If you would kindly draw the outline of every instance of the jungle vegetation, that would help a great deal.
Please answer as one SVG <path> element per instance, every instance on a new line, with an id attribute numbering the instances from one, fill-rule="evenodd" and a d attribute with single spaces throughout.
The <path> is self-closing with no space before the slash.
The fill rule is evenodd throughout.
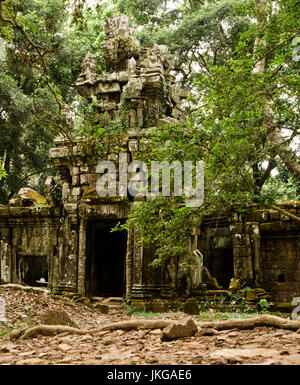
<path id="1" fill-rule="evenodd" d="M 96 56 L 98 73 L 104 70 L 100 47 L 104 34 L 104 19 L 113 13 L 126 14 L 143 45 L 166 44 L 173 56 L 178 79 L 189 92 L 186 108 L 186 120 L 181 124 L 165 127 L 158 132 L 153 132 L 154 151 L 147 155 L 149 160 L 203 160 L 205 164 L 205 203 L 199 208 L 184 207 L 184 197 L 163 197 L 135 206 L 126 225 L 138 228 L 144 245 L 157 244 L 157 262 L 175 254 L 187 252 L 186 241 L 191 229 L 206 215 L 227 209 L 241 213 L 254 205 L 273 207 L 280 202 L 300 199 L 299 126 L 300 8 L 297 0 L 112 0 L 108 1 L 62 0 L 0 0 L 0 203 L 5 203 L 25 185 L 33 187 L 42 193 L 45 176 L 56 173 L 47 156 L 53 140 L 58 133 L 70 135 L 66 129 L 70 118 L 75 116 L 81 101 L 76 91 L 75 82 L 80 72 L 80 65 L 88 50 Z M 167 148 L 156 144 L 164 144 L 168 140 L 170 144 Z"/>

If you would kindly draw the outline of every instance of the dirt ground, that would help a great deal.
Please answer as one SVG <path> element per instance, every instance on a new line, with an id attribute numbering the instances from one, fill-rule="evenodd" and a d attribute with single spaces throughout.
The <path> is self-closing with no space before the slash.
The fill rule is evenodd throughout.
<path id="1" fill-rule="evenodd" d="M 266 327 L 258 327 L 252 330 L 244 330 L 240 331 L 235 329 L 218 332 L 211 336 L 197 336 L 180 339 L 169 342 L 161 342 L 161 330 L 151 330 L 102 332 L 97 334 L 89 335 L 73 335 L 65 333 L 50 337 L 38 336 L 37 338 L 22 340 L 9 340 L 9 332 L 14 329 L 29 326 L 38 325 L 43 314 L 49 309 L 58 309 L 66 311 L 72 320 L 82 329 L 90 329 L 103 326 L 110 323 L 135 318 L 129 312 L 115 310 L 107 314 L 102 314 L 91 306 L 64 298 L 60 298 L 5 288 L 0 288 L 0 297 L 6 301 L 6 310 L 7 322 L 0 322 L 0 365 L 7 365 L 108 365 L 238 365 L 252 364 L 275 365 L 300 365 L 300 333 Z M 170 319 L 178 321 L 184 321 L 190 318 L 197 321 L 199 316 L 188 316 L 187 314 L 170 312 L 157 315 L 156 319 Z"/>

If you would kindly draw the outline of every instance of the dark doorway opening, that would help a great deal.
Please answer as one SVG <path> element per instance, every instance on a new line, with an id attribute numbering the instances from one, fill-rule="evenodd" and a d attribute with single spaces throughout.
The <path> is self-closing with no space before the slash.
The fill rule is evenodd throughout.
<path id="1" fill-rule="evenodd" d="M 278 282 L 282 282 L 280 283 L 285 282 L 285 278 L 284 274 L 279 274 L 278 276 L 278 280 L 277 278 Z"/>
<path id="2" fill-rule="evenodd" d="M 216 248 L 212 246 L 210 250 L 206 254 L 204 260 L 204 264 L 208 269 L 212 277 L 216 278 L 220 286 L 224 289 L 228 289 L 230 281 L 234 276 L 233 256 L 233 252 L 232 247 Z"/>
<path id="3" fill-rule="evenodd" d="M 104 221 L 89 221 L 87 229 L 87 255 L 86 276 L 87 292 L 90 296 L 113 297 L 122 297 L 125 291 L 125 262 L 127 243 L 127 231 L 121 231 L 111 232 L 111 229 L 115 227 L 118 221 L 112 220 L 106 220 Z"/>
<path id="4" fill-rule="evenodd" d="M 37 286 L 37 282 L 42 278 L 48 283 L 48 265 L 47 256 L 18 255 L 17 256 L 17 279 L 21 284 L 25 284 L 31 286 Z"/>
<path id="5" fill-rule="evenodd" d="M 225 248 L 223 249 L 215 249 L 214 254 L 211 259 L 211 268 L 210 272 L 213 277 L 217 278 L 218 283 L 224 288 L 222 289 L 228 289 L 230 281 L 234 277 L 233 260 L 233 252 L 232 248 Z"/>

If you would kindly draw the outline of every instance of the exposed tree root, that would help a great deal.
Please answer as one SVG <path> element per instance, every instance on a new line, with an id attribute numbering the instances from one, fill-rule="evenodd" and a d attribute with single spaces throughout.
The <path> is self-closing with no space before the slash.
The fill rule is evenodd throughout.
<path id="1" fill-rule="evenodd" d="M 163 329 L 168 326 L 172 324 L 176 324 L 179 322 L 175 322 L 170 320 L 134 320 L 130 321 L 125 321 L 109 324 L 104 326 L 100 329 L 97 330 L 100 332 L 108 330 L 112 331 L 117 330 L 124 330 L 128 331 L 131 330 L 152 329 Z"/>
<path id="2" fill-rule="evenodd" d="M 49 289 L 42 288 L 42 287 L 26 286 L 18 284 L 2 284 L 1 283 L 0 288 L 9 288 L 13 290 L 23 290 L 29 292 L 34 292 L 39 294 L 44 293 L 42 294 L 47 295 L 51 292 L 50 291 Z"/>
<path id="3" fill-rule="evenodd" d="M 133 320 L 131 321 L 125 321 L 109 324 L 99 328 L 87 330 L 74 328 L 73 327 L 56 325 L 42 325 L 20 331 L 13 331 L 11 334 L 11 339 L 20 339 L 33 338 L 39 335 L 46 336 L 53 336 L 62 333 L 68 333 L 81 335 L 86 334 L 94 334 L 106 331 L 123 330 L 127 331 L 131 330 L 152 329 L 163 329 L 173 324 L 177 324 L 179 323 L 169 320 Z M 196 324 L 198 328 L 212 328 L 216 330 L 227 330 L 235 328 L 241 330 L 264 326 L 277 328 L 295 331 L 300 330 L 300 321 L 295 321 L 281 318 L 276 316 L 268 315 L 262 315 L 264 316 L 246 319 L 231 319 L 223 321 L 213 322 L 197 322 Z"/>
<path id="4" fill-rule="evenodd" d="M 256 327 L 260 327 L 264 326 L 284 329 L 288 330 L 297 331 L 300 327 L 300 321 L 296 321 L 283 318 L 271 315 L 263 315 L 258 317 L 245 319 L 229 319 L 224 321 L 210 322 L 196 322 L 197 326 L 201 328 L 213 328 L 216 330 L 226 330 L 236 328 L 241 330 L 248 329 L 252 329 Z"/>
<path id="5" fill-rule="evenodd" d="M 83 335 L 81 334 L 86 334 L 90 331 L 86 330 L 82 330 L 75 328 L 67 326 L 59 325 L 41 325 L 32 328 L 28 328 L 20 332 L 16 332 L 14 331 L 10 333 L 10 339 L 20 339 L 33 338 L 39 336 L 39 335 L 44 336 L 53 336 L 57 334 L 64 333 L 78 334 Z"/>
<path id="6" fill-rule="evenodd" d="M 124 330 L 128 331 L 130 330 L 153 329 L 163 329 L 171 324 L 173 324 L 176 322 L 164 320 L 136 320 L 134 321 L 126 321 L 109 324 L 104 326 L 100 328 L 85 330 L 83 329 L 79 329 L 67 326 L 57 325 L 41 325 L 31 328 L 26 329 L 21 333 L 16 333 L 15 331 L 11 333 L 11 339 L 19 339 L 33 338 L 39 335 L 48 336 L 54 336 L 54 335 L 67 332 L 68 333 L 83 335 L 84 334 L 92 334 L 99 333 L 105 331 Z"/>

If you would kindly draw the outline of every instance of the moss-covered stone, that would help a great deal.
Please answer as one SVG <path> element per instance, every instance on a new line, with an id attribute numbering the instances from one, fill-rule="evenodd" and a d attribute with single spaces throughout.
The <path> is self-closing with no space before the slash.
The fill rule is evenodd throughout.
<path id="1" fill-rule="evenodd" d="M 184 307 L 184 313 L 192 315 L 198 315 L 200 310 L 199 305 L 196 299 L 194 298 L 190 298 L 185 302 Z"/>
<path id="2" fill-rule="evenodd" d="M 41 195 L 37 192 L 30 188 L 22 188 L 18 193 L 19 196 L 25 204 L 37 206 L 42 206 L 47 204 L 47 199 Z"/>
<path id="3" fill-rule="evenodd" d="M 41 324 L 48 325 L 60 325 L 69 326 L 77 328 L 79 327 L 76 324 L 69 316 L 66 312 L 59 310 L 48 310 L 43 316 L 41 320 Z"/>
<path id="4" fill-rule="evenodd" d="M 230 280 L 229 289 L 230 290 L 239 290 L 241 286 L 240 279 L 238 278 L 233 278 Z"/>

